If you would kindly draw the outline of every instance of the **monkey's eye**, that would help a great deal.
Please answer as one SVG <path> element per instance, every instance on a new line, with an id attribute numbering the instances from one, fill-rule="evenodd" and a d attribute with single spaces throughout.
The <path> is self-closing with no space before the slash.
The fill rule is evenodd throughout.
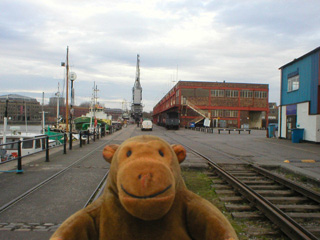
<path id="1" fill-rule="evenodd" d="M 160 157 L 161 155 L 163 158 L 164 154 L 162 150 L 161 150 L 159 150 Z"/>
<path id="2" fill-rule="evenodd" d="M 132 153 L 132 151 L 131 150 L 127 151 L 127 155 L 126 153 L 127 157 L 130 157 Z"/>

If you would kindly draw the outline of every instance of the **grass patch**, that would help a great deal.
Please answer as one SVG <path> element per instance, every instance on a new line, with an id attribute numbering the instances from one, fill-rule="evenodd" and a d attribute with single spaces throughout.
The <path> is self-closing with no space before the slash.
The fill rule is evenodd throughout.
<path id="1" fill-rule="evenodd" d="M 244 236 L 243 235 L 245 231 L 246 227 L 245 223 L 239 222 L 234 221 L 230 213 L 226 212 L 226 210 L 224 206 L 224 203 L 220 201 L 212 186 L 213 184 L 209 177 L 205 174 L 199 171 L 193 170 L 183 170 L 182 172 L 182 176 L 185 182 L 188 189 L 193 192 L 205 199 L 209 201 L 219 209 L 227 218 L 237 233 L 239 237 L 239 239 L 247 239 L 249 239 Z M 242 234 L 241 238 L 240 237 Z"/>
<path id="2" fill-rule="evenodd" d="M 265 228 L 265 221 L 260 222 L 259 220 L 255 221 L 246 220 L 242 219 L 234 220 L 229 212 L 227 212 L 225 208 L 224 203 L 220 201 L 218 196 L 215 191 L 213 184 L 210 178 L 205 174 L 199 171 L 188 169 L 186 170 L 182 170 L 182 176 L 185 182 L 188 189 L 212 203 L 224 214 L 231 224 L 236 232 L 238 236 L 239 240 L 247 240 L 251 239 L 262 240 L 288 240 L 287 238 L 282 236 L 274 238 L 274 237 L 261 236 L 257 236 L 253 237 L 248 236 L 248 231 L 250 228 L 256 229 Z"/>

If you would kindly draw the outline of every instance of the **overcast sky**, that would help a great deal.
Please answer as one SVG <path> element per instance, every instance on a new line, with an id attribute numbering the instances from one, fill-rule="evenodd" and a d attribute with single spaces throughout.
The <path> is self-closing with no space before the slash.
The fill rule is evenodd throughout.
<path id="1" fill-rule="evenodd" d="M 320 2 L 316 0 L 312 1 L 290 0 L 263 0 L 259 1 L 249 0 L 143 0 L 139 1 L 107 0 L 0 0 L 0 95 L 11 94 L 19 94 L 35 98 L 41 101 L 43 91 L 47 102 L 57 91 L 59 82 L 61 92 L 63 88 L 65 69 L 59 65 L 66 60 L 66 49 L 69 45 L 69 58 L 71 70 L 77 74 L 75 82 L 75 101 L 77 105 L 91 99 L 94 82 L 98 85 L 98 101 L 106 107 L 122 108 L 122 101 L 132 102 L 132 92 L 136 71 L 136 55 L 140 54 L 141 83 L 143 90 L 144 111 L 151 111 L 154 106 L 174 85 L 176 80 L 260 83 L 269 84 L 269 101 L 279 103 L 280 95 L 280 72 L 278 68 L 291 61 L 320 46 Z"/>

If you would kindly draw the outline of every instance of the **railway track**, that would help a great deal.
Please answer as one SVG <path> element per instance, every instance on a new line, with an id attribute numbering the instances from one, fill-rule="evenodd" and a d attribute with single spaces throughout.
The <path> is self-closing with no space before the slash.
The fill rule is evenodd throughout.
<path id="1" fill-rule="evenodd" d="M 269 225 L 269 227 L 261 231 L 252 232 L 253 235 L 271 237 L 275 239 L 283 234 L 290 239 L 295 240 L 306 239 L 311 240 L 320 239 L 320 194 L 298 185 L 294 182 L 274 174 L 260 167 L 241 161 L 237 163 L 218 165 L 213 160 L 181 142 L 190 152 L 205 159 L 210 167 L 210 172 L 216 193 L 220 196 L 221 201 L 225 202 L 225 207 L 235 219 L 251 219 L 252 221 L 263 220 L 262 225 Z M 214 152 L 234 160 L 237 159 L 232 155 L 210 147 L 211 155 L 215 156 Z M 180 141 L 172 138 L 175 143 Z M 268 218 L 268 224 L 264 221 Z"/>

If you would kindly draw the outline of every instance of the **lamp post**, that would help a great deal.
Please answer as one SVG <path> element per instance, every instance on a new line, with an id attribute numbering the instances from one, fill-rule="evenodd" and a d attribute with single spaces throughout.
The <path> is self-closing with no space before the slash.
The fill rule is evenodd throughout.
<path id="1" fill-rule="evenodd" d="M 73 83 L 77 76 L 76 73 L 72 72 L 70 72 L 71 89 L 71 97 L 70 114 L 70 137 L 69 148 L 71 151 L 72 147 L 72 123 L 74 112 L 74 107 L 73 109 L 74 103 L 74 90 Z"/>

